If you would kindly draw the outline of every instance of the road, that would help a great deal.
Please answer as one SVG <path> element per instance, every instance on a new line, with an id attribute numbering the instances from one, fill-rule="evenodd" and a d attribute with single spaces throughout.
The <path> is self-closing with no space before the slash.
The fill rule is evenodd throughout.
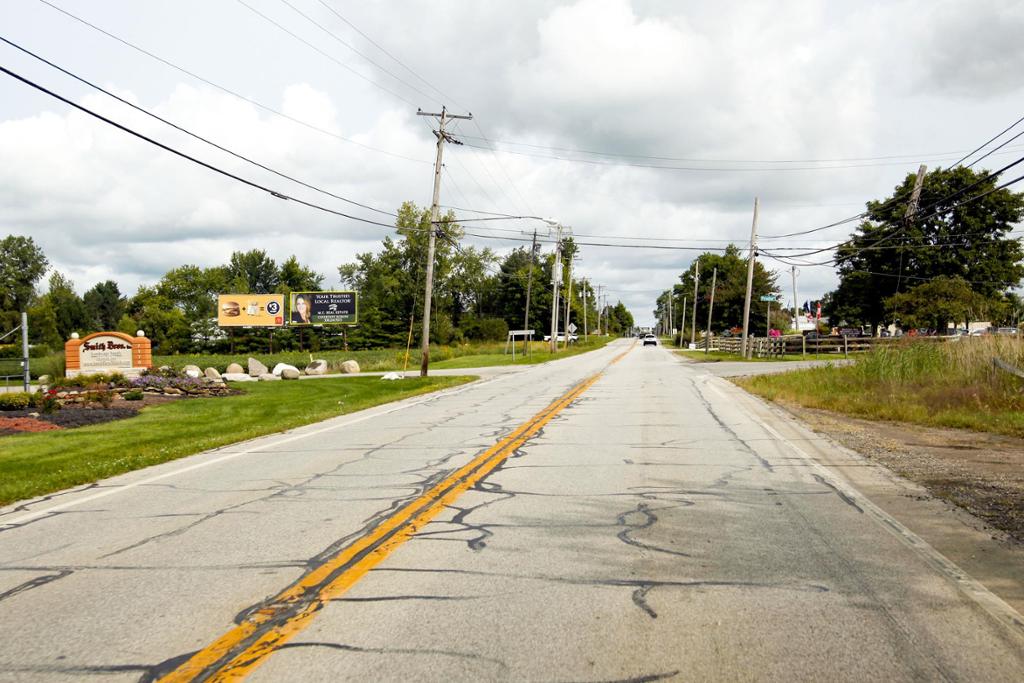
<path id="1" fill-rule="evenodd" d="M 1024 675 L 1024 623 L 1019 614 L 813 456 L 820 442 L 739 389 L 660 348 L 641 348 L 624 339 L 596 351 L 143 470 L 0 512 L 0 681 L 126 680 L 432 680 L 643 681 L 666 680 L 1021 680 Z"/>

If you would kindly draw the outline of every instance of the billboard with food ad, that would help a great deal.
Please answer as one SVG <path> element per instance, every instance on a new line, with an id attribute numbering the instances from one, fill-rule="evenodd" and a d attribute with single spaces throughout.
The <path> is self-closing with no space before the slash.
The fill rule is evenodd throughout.
<path id="1" fill-rule="evenodd" d="M 285 321 L 284 302 L 285 296 L 281 294 L 258 295 L 246 294 L 220 294 L 218 298 L 217 312 L 218 325 L 222 327 L 282 327 Z"/>
<path id="2" fill-rule="evenodd" d="M 358 320 L 357 299 L 356 293 L 351 291 L 330 291 L 326 292 L 292 292 L 289 321 L 289 325 L 315 325 L 356 324 Z"/>

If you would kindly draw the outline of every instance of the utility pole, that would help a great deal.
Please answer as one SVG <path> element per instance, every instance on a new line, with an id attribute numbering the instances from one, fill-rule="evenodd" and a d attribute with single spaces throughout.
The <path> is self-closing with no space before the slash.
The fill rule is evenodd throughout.
<path id="1" fill-rule="evenodd" d="M 711 334 L 711 326 L 714 301 L 717 277 L 717 266 L 713 270 L 713 279 L 711 289 L 706 336 L 705 343 L 705 354 L 709 353 Z"/>
<path id="2" fill-rule="evenodd" d="M 674 292 L 670 288 L 668 303 L 668 322 L 669 334 L 674 336 L 673 296 Z M 674 338 L 673 341 L 674 344 Z"/>
<path id="3" fill-rule="evenodd" d="M 587 278 L 582 279 L 583 284 L 582 293 L 582 298 L 584 321 L 585 341 L 589 341 L 588 316 L 587 307 L 587 294 L 588 282 Z"/>
<path id="4" fill-rule="evenodd" d="M 556 353 L 557 349 L 557 337 L 559 310 L 559 287 L 561 279 L 561 251 L 562 229 L 561 224 L 557 224 L 557 231 L 555 260 L 552 275 L 553 296 L 550 344 L 550 353 Z"/>
<path id="5" fill-rule="evenodd" d="M 913 226 L 914 219 L 918 208 L 920 197 L 922 191 L 924 178 L 927 171 L 927 166 L 922 164 L 919 168 L 915 181 L 914 187 L 908 204 L 904 219 L 904 233 L 900 241 L 898 276 L 896 286 L 896 293 L 900 292 L 903 268 L 904 251 L 903 246 L 907 236 L 906 231 Z"/>
<path id="6" fill-rule="evenodd" d="M 797 269 L 795 265 L 791 266 L 792 282 L 793 294 L 794 316 L 794 328 L 797 333 L 800 333 L 799 316 L 799 307 L 797 295 L 797 285 L 796 283 Z"/>
<path id="7" fill-rule="evenodd" d="M 684 300 L 682 308 L 682 319 L 680 328 L 679 343 L 679 347 L 682 348 L 685 331 L 686 314 L 687 302 L 687 298 L 688 297 L 684 296 Z"/>
<path id="8" fill-rule="evenodd" d="M 695 265 L 694 284 L 694 293 L 692 318 L 691 343 L 695 344 L 696 325 L 697 315 L 698 290 L 699 278 L 699 259 L 693 264 Z"/>
<path id="9" fill-rule="evenodd" d="M 30 389 L 30 373 L 29 342 L 27 312 L 21 311 L 21 325 L 23 368 L 23 390 L 27 393 Z"/>
<path id="10" fill-rule="evenodd" d="M 572 265 L 573 259 L 570 257 L 568 265 L 568 282 L 567 286 L 568 290 L 566 298 L 565 309 L 565 318 L 563 324 L 565 334 L 565 338 L 563 348 L 567 350 L 569 341 L 569 329 L 571 308 L 572 288 Z"/>
<path id="11" fill-rule="evenodd" d="M 598 315 L 597 326 L 598 333 L 601 334 L 602 332 L 602 318 L 604 314 L 602 306 L 602 297 L 601 292 L 603 288 L 603 285 L 598 285 L 597 288 L 596 306 Z"/>
<path id="12" fill-rule="evenodd" d="M 751 302 L 755 259 L 757 251 L 757 233 L 758 207 L 758 198 L 755 197 L 750 246 L 748 261 L 748 269 L 744 310 L 741 352 L 744 357 L 748 357 L 748 344 L 749 318 Z"/>
<path id="13" fill-rule="evenodd" d="M 472 119 L 472 115 L 448 115 L 446 107 L 442 107 L 442 113 L 428 113 L 418 109 L 417 115 L 437 117 L 439 121 L 439 129 L 433 132 L 437 138 L 436 149 L 436 156 L 431 215 L 430 231 L 428 235 L 428 246 L 424 303 L 424 311 L 422 323 L 422 341 L 421 349 L 422 355 L 420 375 L 426 378 L 429 367 L 429 343 L 432 297 L 435 244 L 436 234 L 438 230 L 440 190 L 443 150 L 445 141 L 460 144 L 445 129 L 447 122 L 451 119 Z"/>
<path id="14" fill-rule="evenodd" d="M 532 282 L 532 276 L 534 268 L 534 263 L 536 251 L 536 244 L 537 232 L 534 228 L 530 254 L 530 265 L 528 273 L 528 285 L 526 297 L 526 305 L 524 314 L 524 354 L 528 352 L 529 344 L 529 335 L 525 333 L 529 328 L 529 317 Z"/>

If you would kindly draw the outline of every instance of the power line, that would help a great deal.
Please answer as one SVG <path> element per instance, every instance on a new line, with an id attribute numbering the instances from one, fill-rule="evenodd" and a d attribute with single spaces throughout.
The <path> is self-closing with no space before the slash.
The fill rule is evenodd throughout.
<path id="1" fill-rule="evenodd" d="M 413 162 L 427 164 L 432 162 L 412 157 L 367 145 L 294 117 L 270 106 L 248 97 L 182 67 L 102 28 L 54 4 L 48 0 L 37 1 L 68 17 L 106 36 L 139 53 L 144 55 L 196 80 L 274 115 L 282 118 L 329 137 L 372 151 Z"/>
<path id="2" fill-rule="evenodd" d="M 0 65 L 0 71 L 25 84 L 122 131 L 182 158 L 235 181 L 267 193 L 279 199 L 290 201 L 331 214 L 357 221 L 394 230 L 399 228 L 394 225 L 355 216 L 285 194 L 237 175 L 194 157 L 121 124 L 67 98 Z"/>
<path id="3" fill-rule="evenodd" d="M 215 148 L 257 167 L 312 190 L 353 205 L 396 218 L 396 213 L 383 210 L 347 198 L 298 179 L 261 163 L 214 142 L 121 97 L 35 53 L 1 35 L 0 40 L 72 78 L 124 104 L 139 112 L 148 116 Z"/>

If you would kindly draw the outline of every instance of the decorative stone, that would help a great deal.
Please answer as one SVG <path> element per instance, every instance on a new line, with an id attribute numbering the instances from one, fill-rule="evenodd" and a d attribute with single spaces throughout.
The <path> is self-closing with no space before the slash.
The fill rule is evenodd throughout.
<path id="1" fill-rule="evenodd" d="M 264 373 L 259 376 L 259 381 L 281 381 L 281 377 L 272 373 Z"/>
<path id="2" fill-rule="evenodd" d="M 360 372 L 360 367 L 358 363 L 354 360 L 347 360 L 342 363 L 341 368 L 341 372 L 345 374 L 351 374 Z"/>
<path id="3" fill-rule="evenodd" d="M 382 380 L 390 380 L 388 381 L 399 380 L 403 377 L 397 373 L 393 372 L 388 372 L 381 377 Z"/>
<path id="4" fill-rule="evenodd" d="M 166 387 L 162 390 L 164 394 L 173 395 L 180 395 L 184 392 L 174 387 Z"/>
<path id="5" fill-rule="evenodd" d="M 39 385 L 49 385 L 52 381 L 51 375 L 41 375 L 38 379 Z"/>
<path id="6" fill-rule="evenodd" d="M 248 360 L 248 373 L 250 376 L 257 377 L 269 373 L 269 369 L 264 364 L 257 360 L 250 357 Z"/>
<path id="7" fill-rule="evenodd" d="M 212 380 L 221 380 L 221 375 L 216 369 L 212 367 L 207 367 L 204 372 L 205 377 Z"/>
<path id="8" fill-rule="evenodd" d="M 311 361 L 306 367 L 305 370 L 305 375 L 325 375 L 328 371 L 328 364 L 326 360 L 320 359 Z"/>
<path id="9" fill-rule="evenodd" d="M 241 382 L 257 381 L 257 379 L 244 372 L 235 373 L 231 372 L 222 374 L 221 378 L 226 381 Z"/>
<path id="10" fill-rule="evenodd" d="M 280 377 L 285 380 L 297 380 L 300 378 L 301 374 L 298 369 L 293 367 L 285 368 L 281 371 Z"/>
<path id="11" fill-rule="evenodd" d="M 246 372 L 245 370 L 240 364 L 236 363 L 230 363 L 226 369 L 226 373 L 237 374 Z"/>
<path id="12" fill-rule="evenodd" d="M 272 374 L 280 376 L 285 369 L 289 369 L 294 370 L 298 372 L 297 368 L 293 365 L 282 363 L 277 363 L 272 370 Z"/>
<path id="13" fill-rule="evenodd" d="M 196 365 L 188 364 L 190 365 L 185 365 L 182 369 L 182 373 L 187 377 L 197 379 L 201 376 L 203 371 Z"/>

